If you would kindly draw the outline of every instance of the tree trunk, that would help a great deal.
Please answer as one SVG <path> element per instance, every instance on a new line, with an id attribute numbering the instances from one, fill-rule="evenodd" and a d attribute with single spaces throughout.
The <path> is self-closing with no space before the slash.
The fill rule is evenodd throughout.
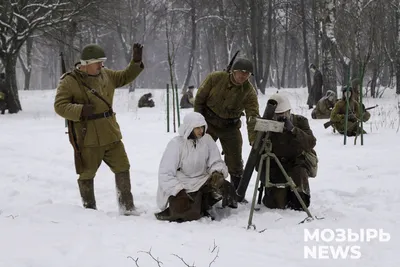
<path id="1" fill-rule="evenodd" d="M 279 70 L 279 59 L 278 61 L 279 56 L 277 40 L 278 40 L 277 33 L 277 24 L 278 26 L 277 18 L 277 14 L 274 13 L 274 53 L 275 71 L 275 81 L 274 83 L 278 90 L 279 89 L 280 89 Z"/>
<path id="2" fill-rule="evenodd" d="M 225 22 L 226 17 L 225 16 L 225 9 L 224 0 L 219 0 L 217 4 L 218 4 L 219 16 L 225 21 L 223 22 L 222 23 L 223 27 L 222 46 L 222 54 L 220 55 L 222 64 L 225 66 L 227 65 L 230 59 L 229 58 L 230 53 L 232 48 L 231 47 L 231 46 L 228 35 L 228 28 L 226 23 Z"/>
<path id="3" fill-rule="evenodd" d="M 396 94 L 400 94 L 400 3 L 398 3 L 396 13 L 396 17 L 397 35 L 396 54 Z"/>
<path id="4" fill-rule="evenodd" d="M 5 67 L 6 83 L 8 86 L 7 106 L 8 106 L 9 113 L 17 113 L 22 109 L 19 98 L 18 91 L 16 76 L 16 72 L 17 54 L 6 54 L 3 60 Z"/>
<path id="5" fill-rule="evenodd" d="M 376 62 L 373 62 L 372 71 L 371 89 L 371 97 L 375 98 L 377 97 L 376 90 L 378 74 L 379 69 Z"/>
<path id="6" fill-rule="evenodd" d="M 312 3 L 312 14 L 314 25 L 314 33 L 315 49 L 314 64 L 319 70 L 319 44 L 320 32 L 318 14 L 317 9 L 318 11 L 318 7 L 317 5 L 319 1 L 317 0 L 313 0 Z"/>
<path id="7" fill-rule="evenodd" d="M 288 53 L 289 41 L 288 43 L 289 37 L 289 31 L 288 33 L 289 24 L 288 26 L 289 20 L 289 12 L 288 14 L 289 5 L 290 4 L 286 3 L 285 20 L 285 30 L 284 49 L 283 64 L 282 68 L 281 81 L 281 87 L 285 88 L 285 79 L 288 57 Z"/>
<path id="8" fill-rule="evenodd" d="M 306 79 L 308 91 L 309 95 L 311 92 L 311 81 L 309 67 L 309 57 L 308 53 L 307 34 L 307 25 L 305 11 L 305 5 L 304 0 L 301 0 L 301 7 L 302 27 L 303 46 L 304 58 L 304 69 L 306 73 Z M 304 77 L 304 73 L 302 76 Z"/>
<path id="9" fill-rule="evenodd" d="M 274 0 L 269 0 L 268 3 L 267 22 L 268 24 L 267 29 L 266 50 L 265 58 L 266 58 L 265 62 L 264 71 L 261 83 L 260 84 L 260 88 L 259 88 L 263 95 L 264 93 L 265 95 L 266 85 L 268 81 L 271 63 L 272 47 L 272 24 L 273 8 L 272 1 Z"/>
<path id="10" fill-rule="evenodd" d="M 261 75 L 262 71 L 262 64 L 264 59 L 259 56 L 259 49 L 263 50 L 263 46 L 259 47 L 260 42 L 258 41 L 263 38 L 260 34 L 260 30 L 263 31 L 263 26 L 260 22 L 261 18 L 259 16 L 259 11 L 260 7 L 258 5 L 257 0 L 250 0 L 250 21 L 251 25 L 250 30 L 251 36 L 250 34 L 251 42 L 251 51 L 254 71 L 255 79 L 255 84 L 256 88 L 261 88 L 261 84 L 260 82 L 262 79 Z"/>
<path id="11" fill-rule="evenodd" d="M 191 8 L 190 12 L 191 16 L 190 15 L 192 29 L 191 34 L 191 46 L 189 54 L 189 58 L 187 68 L 187 74 L 184 83 L 182 87 L 182 91 L 186 88 L 188 87 L 190 80 L 192 76 L 194 65 L 194 57 L 196 49 L 197 30 L 196 15 L 196 0 L 192 0 L 191 3 Z"/>
<path id="12" fill-rule="evenodd" d="M 323 95 L 325 95 L 328 90 L 333 90 L 331 91 L 337 92 L 337 77 L 335 68 L 333 51 L 335 46 L 334 39 L 334 27 L 335 23 L 334 16 L 335 3 L 334 0 L 325 0 L 325 16 L 323 22 L 323 28 L 322 51 L 322 55 L 323 61 L 322 68 L 324 85 L 323 88 Z"/>
<path id="13" fill-rule="evenodd" d="M 32 37 L 28 37 L 26 43 L 26 62 L 24 62 L 24 61 L 20 54 L 18 56 L 22 70 L 23 70 L 25 77 L 24 86 L 24 90 L 29 90 L 30 85 L 30 81 L 32 68 L 32 55 L 33 39 Z"/>

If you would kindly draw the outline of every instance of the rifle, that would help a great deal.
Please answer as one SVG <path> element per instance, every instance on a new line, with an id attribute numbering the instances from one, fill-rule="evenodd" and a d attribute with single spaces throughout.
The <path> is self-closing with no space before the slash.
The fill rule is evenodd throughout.
<path id="1" fill-rule="evenodd" d="M 323 124 L 325 129 L 326 129 L 332 125 L 333 124 L 332 121 L 329 121 Z M 366 108 L 365 107 L 365 111 L 373 109 L 379 106 L 377 105 L 373 106 L 370 107 Z"/>
<path id="2" fill-rule="evenodd" d="M 63 54 L 61 51 L 59 55 L 61 59 L 61 75 L 63 75 L 67 72 L 65 64 L 65 60 L 64 59 Z M 68 122 L 66 118 L 65 120 L 65 128 L 69 127 L 68 126 Z"/>
<path id="3" fill-rule="evenodd" d="M 65 133 L 69 135 L 69 140 L 72 146 L 74 151 L 74 155 L 76 172 L 79 175 L 82 169 L 83 163 L 81 155 L 81 152 L 78 145 L 78 142 L 75 130 L 73 121 L 72 121 L 65 119 L 65 125 L 68 129 L 69 130 Z M 65 75 L 66 71 L 67 73 L 64 59 L 63 54 L 64 53 L 60 52 L 61 61 L 61 65 L 62 75 Z"/>
<path id="4" fill-rule="evenodd" d="M 236 50 L 236 52 L 230 61 L 226 69 L 227 72 L 229 73 L 235 60 L 237 56 L 240 51 L 239 49 L 237 52 Z"/>
<path id="5" fill-rule="evenodd" d="M 261 131 L 257 131 L 256 138 L 251 150 L 247 161 L 244 170 L 243 175 L 238 186 L 236 193 L 237 193 L 238 201 L 240 202 L 244 200 L 245 194 L 251 178 L 254 170 L 257 164 L 262 147 L 262 141 L 268 133 Z M 273 116 L 274 116 L 277 103 L 275 100 L 269 100 L 263 114 L 262 119 L 272 120 Z"/>

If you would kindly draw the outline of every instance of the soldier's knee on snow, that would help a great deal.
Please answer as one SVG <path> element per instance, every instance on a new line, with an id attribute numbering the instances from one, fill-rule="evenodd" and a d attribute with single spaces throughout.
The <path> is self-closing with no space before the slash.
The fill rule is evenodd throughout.
<path id="1" fill-rule="evenodd" d="M 271 209 L 285 209 L 287 205 L 287 194 L 288 189 L 286 188 L 270 188 L 266 189 L 264 197 L 262 199 L 262 203 L 267 207 Z"/>
<path id="2" fill-rule="evenodd" d="M 312 120 L 313 119 L 317 119 L 316 112 L 315 108 L 311 113 Z"/>
<path id="3" fill-rule="evenodd" d="M 294 192 L 290 192 L 288 198 L 288 208 L 295 210 L 303 211 L 303 208 L 299 200 Z M 300 197 L 304 203 L 307 208 L 310 206 L 310 195 L 306 194 L 302 192 L 299 192 Z"/>

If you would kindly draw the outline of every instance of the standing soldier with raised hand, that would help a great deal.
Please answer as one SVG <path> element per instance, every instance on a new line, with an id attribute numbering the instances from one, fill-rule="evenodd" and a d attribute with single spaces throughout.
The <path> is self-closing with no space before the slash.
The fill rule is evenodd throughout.
<path id="1" fill-rule="evenodd" d="M 98 44 L 90 44 L 84 47 L 81 54 L 80 64 L 74 70 L 63 75 L 60 80 L 55 98 L 54 107 L 57 114 L 68 120 L 68 126 L 70 141 L 74 148 L 76 173 L 79 175 L 78 184 L 84 208 L 97 209 L 94 191 L 94 178 L 103 160 L 110 168 L 115 175 L 115 180 L 120 213 L 126 215 L 134 214 L 135 208 L 131 191 L 130 174 L 130 164 L 125 149 L 116 116 L 112 108 L 115 89 L 131 83 L 143 70 L 142 54 L 143 46 L 137 42 L 133 46 L 133 58 L 126 69 L 118 71 L 111 70 L 103 67 L 103 62 L 107 59 L 104 51 Z"/>
<path id="2" fill-rule="evenodd" d="M 194 111 L 202 114 L 205 118 L 208 125 L 207 133 L 211 135 L 216 142 L 219 138 L 225 156 L 225 160 L 230 176 L 231 182 L 237 190 L 243 172 L 242 149 L 243 139 L 240 131 L 241 125 L 241 118 L 244 110 L 246 117 L 248 136 L 251 145 L 254 141 L 256 136 L 254 129 L 257 117 L 259 117 L 259 105 L 256 91 L 248 79 L 253 73 L 253 65 L 249 60 L 241 58 L 234 63 L 231 70 L 225 71 L 217 71 L 208 75 L 199 88 L 196 95 L 194 105 Z"/>

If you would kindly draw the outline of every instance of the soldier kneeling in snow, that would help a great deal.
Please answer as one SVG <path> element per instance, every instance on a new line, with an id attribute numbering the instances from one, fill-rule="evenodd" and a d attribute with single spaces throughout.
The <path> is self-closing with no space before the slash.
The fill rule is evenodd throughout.
<path id="1" fill-rule="evenodd" d="M 152 93 L 146 93 L 148 94 L 144 94 L 139 100 L 138 103 L 138 107 L 141 108 L 145 107 L 149 107 L 151 108 L 155 106 L 155 104 L 153 100 L 151 99 L 152 97 Z"/>
<path id="2" fill-rule="evenodd" d="M 157 205 L 162 211 L 155 214 L 157 219 L 178 222 L 197 220 L 204 216 L 209 216 L 208 211 L 212 206 L 222 199 L 222 207 L 237 208 L 236 194 L 233 185 L 225 179 L 228 175 L 227 167 L 221 157 L 220 152 L 215 142 L 210 135 L 206 133 L 207 128 L 207 124 L 203 116 L 199 113 L 195 112 L 191 112 L 185 116 L 182 124 L 179 129 L 179 136 L 174 137 L 168 144 L 160 162 L 158 180 Z"/>
<path id="3" fill-rule="evenodd" d="M 308 177 L 315 177 L 317 160 L 314 148 L 316 144 L 316 140 L 310 127 L 307 118 L 300 115 L 291 114 L 291 106 L 289 100 L 284 96 L 280 94 L 273 94 L 269 101 L 273 101 L 277 103 L 275 111 L 274 120 L 284 122 L 284 129 L 282 133 L 270 132 L 270 140 L 272 144 L 272 151 L 276 156 L 289 176 L 293 179 L 297 191 L 307 207 L 310 205 L 310 191 Z M 288 187 L 282 188 L 272 187 L 268 187 L 262 200 L 263 204 L 269 208 L 274 208 L 283 209 L 288 208 L 302 211 L 302 207 L 294 192 Z M 271 159 L 270 164 L 270 182 L 275 184 L 288 182 L 275 160 Z M 263 185 L 266 175 L 264 166 L 261 173 L 261 180 Z M 257 165 L 256 170 L 259 170 Z"/>
<path id="4" fill-rule="evenodd" d="M 314 109 L 311 114 L 312 119 L 328 119 L 330 118 L 331 112 L 335 104 L 336 100 L 336 93 L 331 90 L 328 90 L 325 96 L 320 99 L 317 103 L 316 107 Z"/>

